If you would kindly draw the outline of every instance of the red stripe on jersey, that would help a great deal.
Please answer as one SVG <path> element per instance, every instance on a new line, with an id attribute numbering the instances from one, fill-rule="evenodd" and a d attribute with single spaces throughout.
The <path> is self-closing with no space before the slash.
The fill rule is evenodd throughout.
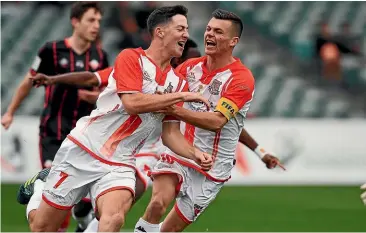
<path id="1" fill-rule="evenodd" d="M 101 68 L 103 64 L 103 60 L 104 58 L 103 53 L 100 47 L 98 46 L 96 46 L 97 51 L 100 59 L 99 68 Z"/>
<path id="2" fill-rule="evenodd" d="M 61 128 L 62 124 L 62 111 L 63 107 L 66 97 L 68 91 L 66 90 L 63 95 L 60 105 L 58 113 L 58 128 L 57 133 L 58 131 L 57 136 L 58 140 L 61 140 L 62 132 Z"/>
<path id="3" fill-rule="evenodd" d="M 212 155 L 213 162 L 214 161 L 215 161 L 218 151 L 218 146 L 220 139 L 221 130 L 217 132 L 216 133 L 214 140 Z"/>
<path id="4" fill-rule="evenodd" d="M 56 72 L 57 70 L 57 55 L 56 42 L 53 42 L 52 46 L 53 48 L 53 54 L 54 66 Z"/>
<path id="5" fill-rule="evenodd" d="M 116 149 L 119 143 L 125 138 L 129 136 L 139 127 L 142 122 L 141 118 L 137 115 L 133 115 L 135 116 L 130 116 L 117 130 L 112 134 L 104 144 L 101 150 L 101 154 L 109 158 L 112 156 Z"/>
<path id="6" fill-rule="evenodd" d="M 184 136 L 188 142 L 192 145 L 193 145 L 195 136 L 195 128 L 194 126 L 187 123 L 186 123 L 185 127 L 185 131 Z"/>
<path id="7" fill-rule="evenodd" d="M 179 82 L 177 86 L 176 91 L 177 92 L 180 90 L 183 82 L 183 79 L 181 78 L 179 78 Z M 178 77 L 179 77 L 179 76 L 178 75 Z"/>

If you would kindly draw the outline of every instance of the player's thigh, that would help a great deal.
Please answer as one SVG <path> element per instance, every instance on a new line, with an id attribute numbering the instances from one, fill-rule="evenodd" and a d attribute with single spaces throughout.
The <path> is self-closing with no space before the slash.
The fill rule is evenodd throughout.
<path id="1" fill-rule="evenodd" d="M 47 137 L 40 139 L 40 145 L 39 149 L 40 157 L 42 168 L 51 167 L 52 163 L 54 160 L 55 156 L 59 149 L 62 143 L 62 141 L 53 138 Z"/>
<path id="2" fill-rule="evenodd" d="M 68 209 L 64 209 L 56 208 L 52 205 L 49 205 L 49 203 L 43 200 L 37 210 L 33 219 L 30 223 L 30 227 L 33 232 L 43 231 L 50 232 L 54 232 L 58 230 L 62 223 L 65 219 L 69 212 L 69 210 Z"/>
<path id="3" fill-rule="evenodd" d="M 152 170 L 150 176 L 153 180 L 152 191 L 152 199 L 159 197 L 159 199 L 165 200 L 171 202 L 168 200 L 173 200 L 178 193 L 183 182 L 185 178 L 182 166 L 175 162 L 174 163 L 170 163 L 166 161 L 159 160 Z"/>
<path id="4" fill-rule="evenodd" d="M 122 166 L 112 166 L 108 165 L 111 171 L 96 181 L 91 185 L 90 194 L 92 203 L 95 208 L 95 213 L 98 218 L 103 215 L 108 215 L 121 214 L 125 215 L 130 208 L 134 199 L 136 182 L 135 171 L 133 168 Z"/>

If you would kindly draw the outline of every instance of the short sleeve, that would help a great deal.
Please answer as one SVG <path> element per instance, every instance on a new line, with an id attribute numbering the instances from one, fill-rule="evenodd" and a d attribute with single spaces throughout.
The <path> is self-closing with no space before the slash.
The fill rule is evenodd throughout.
<path id="1" fill-rule="evenodd" d="M 34 59 L 32 64 L 30 70 L 31 75 L 35 75 L 38 73 L 42 73 L 48 75 L 54 75 L 54 61 L 52 47 L 52 43 L 48 42 L 40 48 L 35 58 Z M 56 45 L 54 41 L 54 46 Z"/>
<path id="2" fill-rule="evenodd" d="M 94 71 L 94 75 L 98 78 L 99 85 L 100 87 L 104 87 L 108 85 L 108 80 L 111 73 L 113 69 L 113 67 L 108 67 L 108 68 L 95 72 Z"/>
<path id="3" fill-rule="evenodd" d="M 117 90 L 118 93 L 129 93 L 142 92 L 142 87 L 143 81 L 142 76 L 142 71 L 140 65 L 140 59 L 139 54 L 135 51 L 131 49 L 124 49 L 118 56 L 115 63 L 113 76 L 116 80 Z"/>
<path id="4" fill-rule="evenodd" d="M 220 99 L 219 100 L 215 110 L 220 112 L 229 120 L 247 103 L 251 101 L 253 97 L 255 85 L 254 79 L 250 71 L 243 71 L 233 74 L 232 79 L 228 81 L 228 83 L 224 88 Z"/>

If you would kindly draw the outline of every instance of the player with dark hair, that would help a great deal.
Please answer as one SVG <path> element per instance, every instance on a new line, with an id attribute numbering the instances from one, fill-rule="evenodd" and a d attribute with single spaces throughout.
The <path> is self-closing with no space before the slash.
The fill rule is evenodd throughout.
<path id="1" fill-rule="evenodd" d="M 162 132 L 164 143 L 168 144 L 170 149 L 184 157 L 192 159 L 204 170 L 209 170 L 212 165 L 212 160 L 210 156 L 189 144 L 177 128 L 169 128 L 169 125 L 179 123 L 176 119 L 156 112 L 174 104 L 197 101 L 209 104 L 200 94 L 187 92 L 187 82 L 181 75 L 177 75 L 169 64 L 172 57 L 178 57 L 182 55 L 184 45 L 188 37 L 187 10 L 184 6 L 160 7 L 149 16 L 148 24 L 153 35 L 151 45 L 147 50 L 137 49 L 124 49 L 118 56 L 108 79 L 108 85 L 99 96 L 97 102 L 97 108 L 93 110 L 90 116 L 85 116 L 78 121 L 75 128 L 67 135 L 56 155 L 42 192 L 42 199 L 37 210 L 28 214 L 33 216 L 33 220 L 30 224 L 32 231 L 55 231 L 65 217 L 69 209 L 89 192 L 99 223 L 98 231 L 119 231 L 124 222 L 125 215 L 132 205 L 135 194 L 136 178 L 135 174 L 137 169 L 134 156 L 144 146 L 146 139 L 158 127 L 165 122 Z M 35 192 L 42 188 L 34 184 Z M 34 195 L 29 202 L 31 204 Z M 52 216 L 51 220 L 46 216 Z M 179 142 L 173 141 L 177 138 Z"/>
<path id="2" fill-rule="evenodd" d="M 98 2 L 77 2 L 72 5 L 70 13 L 71 24 L 73 28 L 73 32 L 71 36 L 62 40 L 46 42 L 39 51 L 30 69 L 16 91 L 6 113 L 2 117 L 1 122 L 4 128 L 8 129 L 12 123 L 14 114 L 23 101 L 29 93 L 32 87 L 32 82 L 28 79 L 38 73 L 42 73 L 48 75 L 55 75 L 69 72 L 86 71 L 96 71 L 108 67 L 107 53 L 95 42 L 100 30 L 100 22 L 102 18 L 102 10 Z M 60 147 L 67 134 L 74 128 L 78 119 L 89 114 L 93 110 L 96 98 L 100 92 L 91 88 L 82 88 L 61 84 L 45 87 L 44 107 L 41 115 L 39 137 L 39 149 L 41 164 L 42 168 L 50 167 L 56 153 Z M 90 203 L 81 203 L 82 208 L 76 207 L 75 216 L 83 218 L 83 212 L 91 207 Z M 68 224 L 67 220 L 61 228 L 66 228 Z"/>
<path id="3" fill-rule="evenodd" d="M 175 69 L 187 78 L 190 92 L 200 93 L 210 101 L 210 110 L 205 109 L 203 105 L 194 103 L 185 103 L 182 107 L 172 106 L 160 112 L 173 116 L 185 122 L 180 124 L 180 129 L 191 144 L 211 154 L 214 161 L 213 167 L 208 171 L 204 171 L 187 159 L 181 157 L 176 153 L 167 148 L 161 156 L 160 160 L 152 170 L 153 188 L 151 200 L 144 214 L 135 225 L 135 232 L 181 232 L 202 213 L 216 197 L 223 185 L 230 177 L 231 171 L 235 163 L 235 151 L 239 139 L 247 138 L 248 134 L 243 134 L 244 121 L 254 94 L 254 79 L 249 69 L 237 58 L 232 55 L 234 47 L 238 44 L 243 28 L 240 18 L 233 13 L 219 9 L 214 11 L 205 31 L 205 56 L 188 60 Z M 280 165 L 278 158 L 267 155 L 267 160 L 263 160 L 269 169 Z M 168 207 L 176 197 L 176 203 L 160 227 L 159 223 Z M 251 146 L 255 146 L 253 141 Z"/>

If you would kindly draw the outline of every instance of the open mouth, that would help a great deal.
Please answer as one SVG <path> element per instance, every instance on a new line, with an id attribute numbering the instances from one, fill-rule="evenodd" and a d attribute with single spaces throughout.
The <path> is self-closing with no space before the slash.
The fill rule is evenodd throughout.
<path id="1" fill-rule="evenodd" d="M 184 49 L 185 43 L 184 41 L 179 41 L 178 44 L 180 47 Z"/>
<path id="2" fill-rule="evenodd" d="M 206 47 L 212 47 L 216 46 L 216 43 L 214 41 L 210 40 L 206 40 Z"/>

